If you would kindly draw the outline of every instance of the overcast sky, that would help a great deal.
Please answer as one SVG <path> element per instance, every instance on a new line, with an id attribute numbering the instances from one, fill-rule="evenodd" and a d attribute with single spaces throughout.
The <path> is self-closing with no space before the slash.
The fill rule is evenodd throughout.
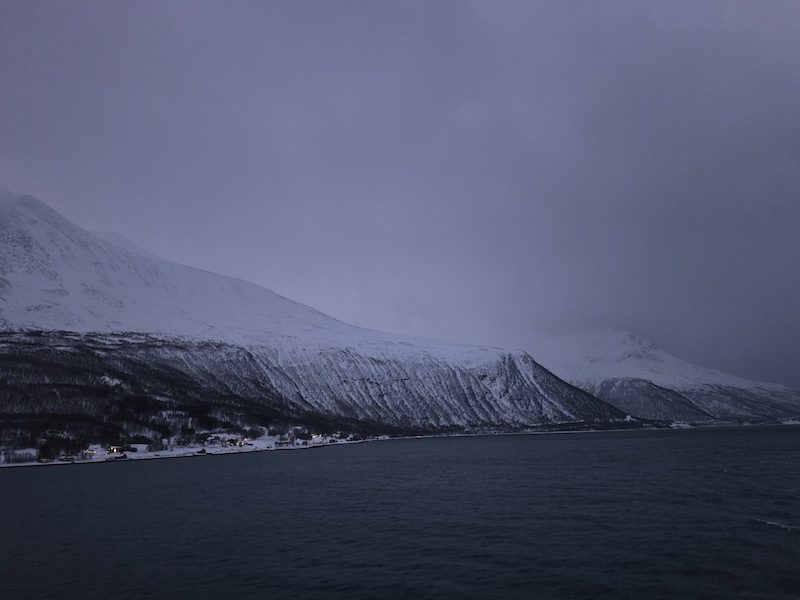
<path id="1" fill-rule="evenodd" d="M 17 191 L 32 193 L 86 228 L 113 231 L 166 258 L 254 281 L 353 324 L 429 337 L 520 347 L 536 353 L 536 331 L 591 327 L 624 328 L 641 334 L 680 357 L 746 376 L 800 385 L 800 3 L 795 1 L 469 2 L 347 2 L 55 1 L 1 0 L 0 16 L 0 182 Z"/>

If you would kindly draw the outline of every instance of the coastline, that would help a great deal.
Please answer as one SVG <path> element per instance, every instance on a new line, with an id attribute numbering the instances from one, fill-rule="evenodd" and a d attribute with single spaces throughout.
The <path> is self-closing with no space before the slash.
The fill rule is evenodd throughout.
<path id="1" fill-rule="evenodd" d="M 255 439 L 240 447 L 234 446 L 221 446 L 196 444 L 155 451 L 139 451 L 133 452 L 127 451 L 121 454 L 106 451 L 98 445 L 91 445 L 95 457 L 89 459 L 33 461 L 14 463 L 0 463 L 0 468 L 59 466 L 94 464 L 121 463 L 135 461 L 164 459 L 201 457 L 260 452 L 295 450 L 327 447 L 343 444 L 353 444 L 368 441 L 377 441 L 384 438 L 378 438 L 358 440 L 336 439 L 328 437 L 317 441 L 312 441 L 305 444 L 293 442 L 288 444 L 278 444 L 275 438 L 265 437 Z"/>
<path id="2" fill-rule="evenodd" d="M 18 468 L 117 463 L 146 460 L 190 458 L 266 452 L 315 449 L 370 442 L 458 437 L 486 437 L 532 435 L 553 435 L 599 433 L 618 433 L 652 431 L 680 431 L 704 429 L 720 429 L 750 427 L 800 426 L 800 421 L 794 420 L 777 422 L 751 423 L 723 423 L 704 425 L 603 429 L 564 430 L 458 433 L 439 433 L 403 436 L 392 436 L 384 435 L 376 437 L 356 440 L 327 438 L 305 444 L 294 442 L 290 444 L 279 445 L 272 439 L 259 438 L 242 447 L 229 447 L 199 445 L 183 446 L 169 450 L 133 452 L 123 457 L 107 452 L 91 459 L 69 460 L 32 461 L 16 463 L 0 463 L 0 468 Z"/>

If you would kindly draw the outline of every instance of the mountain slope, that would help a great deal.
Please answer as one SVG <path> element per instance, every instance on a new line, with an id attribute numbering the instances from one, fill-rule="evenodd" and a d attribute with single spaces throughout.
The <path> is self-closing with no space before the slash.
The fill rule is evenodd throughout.
<path id="1" fill-rule="evenodd" d="M 190 397 L 208 413 L 224 406 L 294 418 L 320 418 L 419 430 L 458 428 L 521 427 L 544 423 L 621 418 L 623 414 L 612 406 L 558 379 L 524 352 L 511 352 L 491 347 L 458 345 L 388 334 L 348 325 L 251 283 L 162 260 L 116 239 L 98 236 L 78 227 L 35 198 L 5 195 L 0 202 L 0 327 L 3 331 L 0 359 L 17 367 L 4 371 L 1 391 L 8 407 L 72 415 L 87 413 L 102 419 L 103 412 L 93 408 L 110 403 L 123 413 L 126 399 L 143 397 L 187 410 L 183 403 Z M 92 406 L 80 398 L 80 388 L 101 401 Z"/>
<path id="2" fill-rule="evenodd" d="M 121 363 L 126 355 L 157 362 L 194 381 L 201 389 L 221 391 L 217 384 L 241 380 L 238 369 L 246 369 L 252 383 L 246 394 L 235 390 L 230 393 L 275 406 L 282 403 L 296 413 L 420 428 L 522 426 L 544 423 L 615 418 L 626 414 L 653 419 L 698 421 L 713 420 L 773 420 L 800 415 L 800 393 L 781 385 L 746 380 L 679 360 L 634 334 L 607 333 L 543 339 L 535 354 L 567 384 L 524 353 L 483 346 L 466 346 L 384 333 L 349 325 L 251 283 L 159 259 L 116 234 L 93 234 L 75 225 L 35 198 L 14 196 L 0 193 L 0 332 L 66 331 L 59 350 L 47 350 L 53 360 L 57 352 L 75 352 L 77 333 L 114 347 L 113 359 Z M 0 354 L 37 347 L 8 336 Z M 151 341 L 144 345 L 121 332 L 144 334 Z M 180 350 L 188 344 L 201 344 L 190 353 Z M 98 361 L 93 359 L 96 369 L 112 368 Z"/>
<path id="3" fill-rule="evenodd" d="M 658 386 L 647 380 L 635 378 L 611 378 L 594 381 L 582 381 L 583 388 L 597 397 L 602 398 L 629 414 L 649 419 L 660 420 L 673 420 L 695 422 L 714 420 L 712 416 L 702 410 L 688 398 L 675 391 Z"/>
<path id="4" fill-rule="evenodd" d="M 556 374 L 625 411 L 646 418 L 666 418 L 678 420 L 770 420 L 800 416 L 800 392 L 779 384 L 752 381 L 689 363 L 669 354 L 643 338 L 630 333 L 603 331 L 563 337 L 542 339 L 537 354 Z"/>

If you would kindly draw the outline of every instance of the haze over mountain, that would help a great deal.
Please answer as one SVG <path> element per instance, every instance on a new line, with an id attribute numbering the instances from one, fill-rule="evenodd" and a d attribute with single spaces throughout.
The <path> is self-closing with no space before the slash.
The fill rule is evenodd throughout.
<path id="1" fill-rule="evenodd" d="M 4 194 L 0 203 L 0 324 L 7 333 L 3 337 L 7 402 L 15 411 L 36 410 L 70 414 L 85 409 L 87 396 L 99 399 L 93 413 L 113 394 L 123 406 L 127 397 L 142 396 L 180 404 L 190 400 L 210 411 L 233 405 L 243 410 L 267 409 L 285 418 L 347 419 L 354 423 L 422 430 L 455 428 L 522 427 L 546 423 L 622 418 L 626 414 L 664 420 L 779 419 L 800 413 L 800 395 L 784 386 L 751 382 L 685 363 L 630 335 L 581 345 L 569 340 L 554 340 L 538 349 L 558 375 L 587 391 L 563 382 L 523 351 L 453 344 L 374 331 L 346 324 L 254 284 L 159 259 L 116 235 L 95 235 L 77 226 L 34 197 Z"/>

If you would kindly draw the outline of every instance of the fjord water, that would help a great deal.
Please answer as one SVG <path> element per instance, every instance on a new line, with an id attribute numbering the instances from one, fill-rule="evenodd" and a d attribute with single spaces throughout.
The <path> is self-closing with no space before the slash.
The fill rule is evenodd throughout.
<path id="1" fill-rule="evenodd" d="M 0 598 L 139 598 L 143 597 L 312 598 L 797 598 L 800 593 L 800 426 L 548 435 L 489 436 L 395 440 L 318 449 L 94 465 L 9 469 L 0 470 Z"/>

